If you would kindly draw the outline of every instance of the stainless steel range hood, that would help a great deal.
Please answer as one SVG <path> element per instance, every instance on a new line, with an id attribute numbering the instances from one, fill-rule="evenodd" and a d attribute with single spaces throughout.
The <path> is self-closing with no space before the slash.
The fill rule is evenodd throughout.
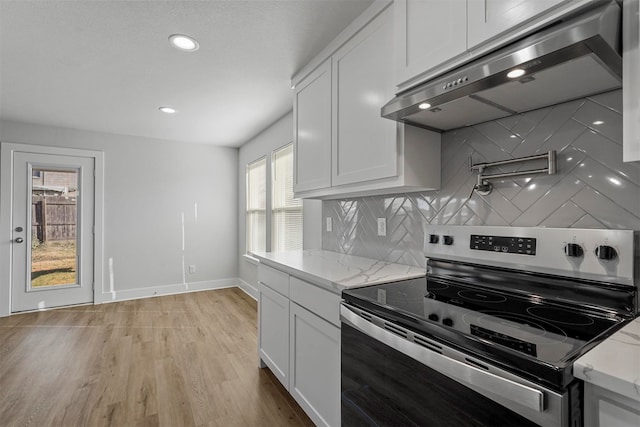
<path id="1" fill-rule="evenodd" d="M 382 108 L 381 115 L 391 119 L 438 131 L 444 131 L 487 121 L 607 91 L 621 87 L 622 66 L 621 49 L 621 12 L 617 2 L 611 2 L 566 21 L 560 22 L 541 31 L 414 88 L 399 94 Z M 507 76 L 514 70 L 520 70 L 521 76 L 513 78 Z"/>

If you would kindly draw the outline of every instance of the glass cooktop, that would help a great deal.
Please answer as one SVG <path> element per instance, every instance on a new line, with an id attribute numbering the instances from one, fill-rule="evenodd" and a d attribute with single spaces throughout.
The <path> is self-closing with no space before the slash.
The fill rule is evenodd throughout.
<path id="1" fill-rule="evenodd" d="M 570 369 L 573 360 L 618 328 L 626 320 L 618 316 L 550 301 L 535 294 L 512 293 L 432 276 L 343 291 L 343 299 L 348 303 L 373 312 L 379 316 L 433 338 L 440 339 L 494 361 L 543 377 L 552 383 L 569 381 L 571 377 Z M 475 282 L 482 282 L 482 278 L 478 277 Z"/>

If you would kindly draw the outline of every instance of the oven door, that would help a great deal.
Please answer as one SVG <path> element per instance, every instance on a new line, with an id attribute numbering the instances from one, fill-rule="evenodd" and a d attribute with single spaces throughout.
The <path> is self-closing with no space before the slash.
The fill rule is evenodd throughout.
<path id="1" fill-rule="evenodd" d="M 450 348 L 365 312 L 342 304 L 341 309 L 341 360 L 342 372 L 341 395 L 342 426 L 528 426 L 536 425 L 569 427 L 568 403 L 565 396 L 544 388 Z"/>

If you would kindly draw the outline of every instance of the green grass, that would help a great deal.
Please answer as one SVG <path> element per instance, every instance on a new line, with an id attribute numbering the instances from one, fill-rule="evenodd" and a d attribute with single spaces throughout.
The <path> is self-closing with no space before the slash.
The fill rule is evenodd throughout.
<path id="1" fill-rule="evenodd" d="M 31 287 L 39 287 L 72 284 L 76 283 L 76 248 L 75 241 L 54 241 L 32 246 L 32 266 Z"/>

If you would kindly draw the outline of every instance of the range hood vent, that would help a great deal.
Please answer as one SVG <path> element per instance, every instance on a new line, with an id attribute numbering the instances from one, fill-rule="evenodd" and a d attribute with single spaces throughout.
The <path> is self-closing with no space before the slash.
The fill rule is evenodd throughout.
<path id="1" fill-rule="evenodd" d="M 383 117 L 437 131 L 444 131 L 500 118 L 608 91 L 621 87 L 622 66 L 621 47 L 621 12 L 617 2 L 611 2 L 573 18 L 556 24 L 441 76 L 399 94 L 380 110 Z M 507 74 L 520 69 L 521 76 L 513 78 Z"/>

